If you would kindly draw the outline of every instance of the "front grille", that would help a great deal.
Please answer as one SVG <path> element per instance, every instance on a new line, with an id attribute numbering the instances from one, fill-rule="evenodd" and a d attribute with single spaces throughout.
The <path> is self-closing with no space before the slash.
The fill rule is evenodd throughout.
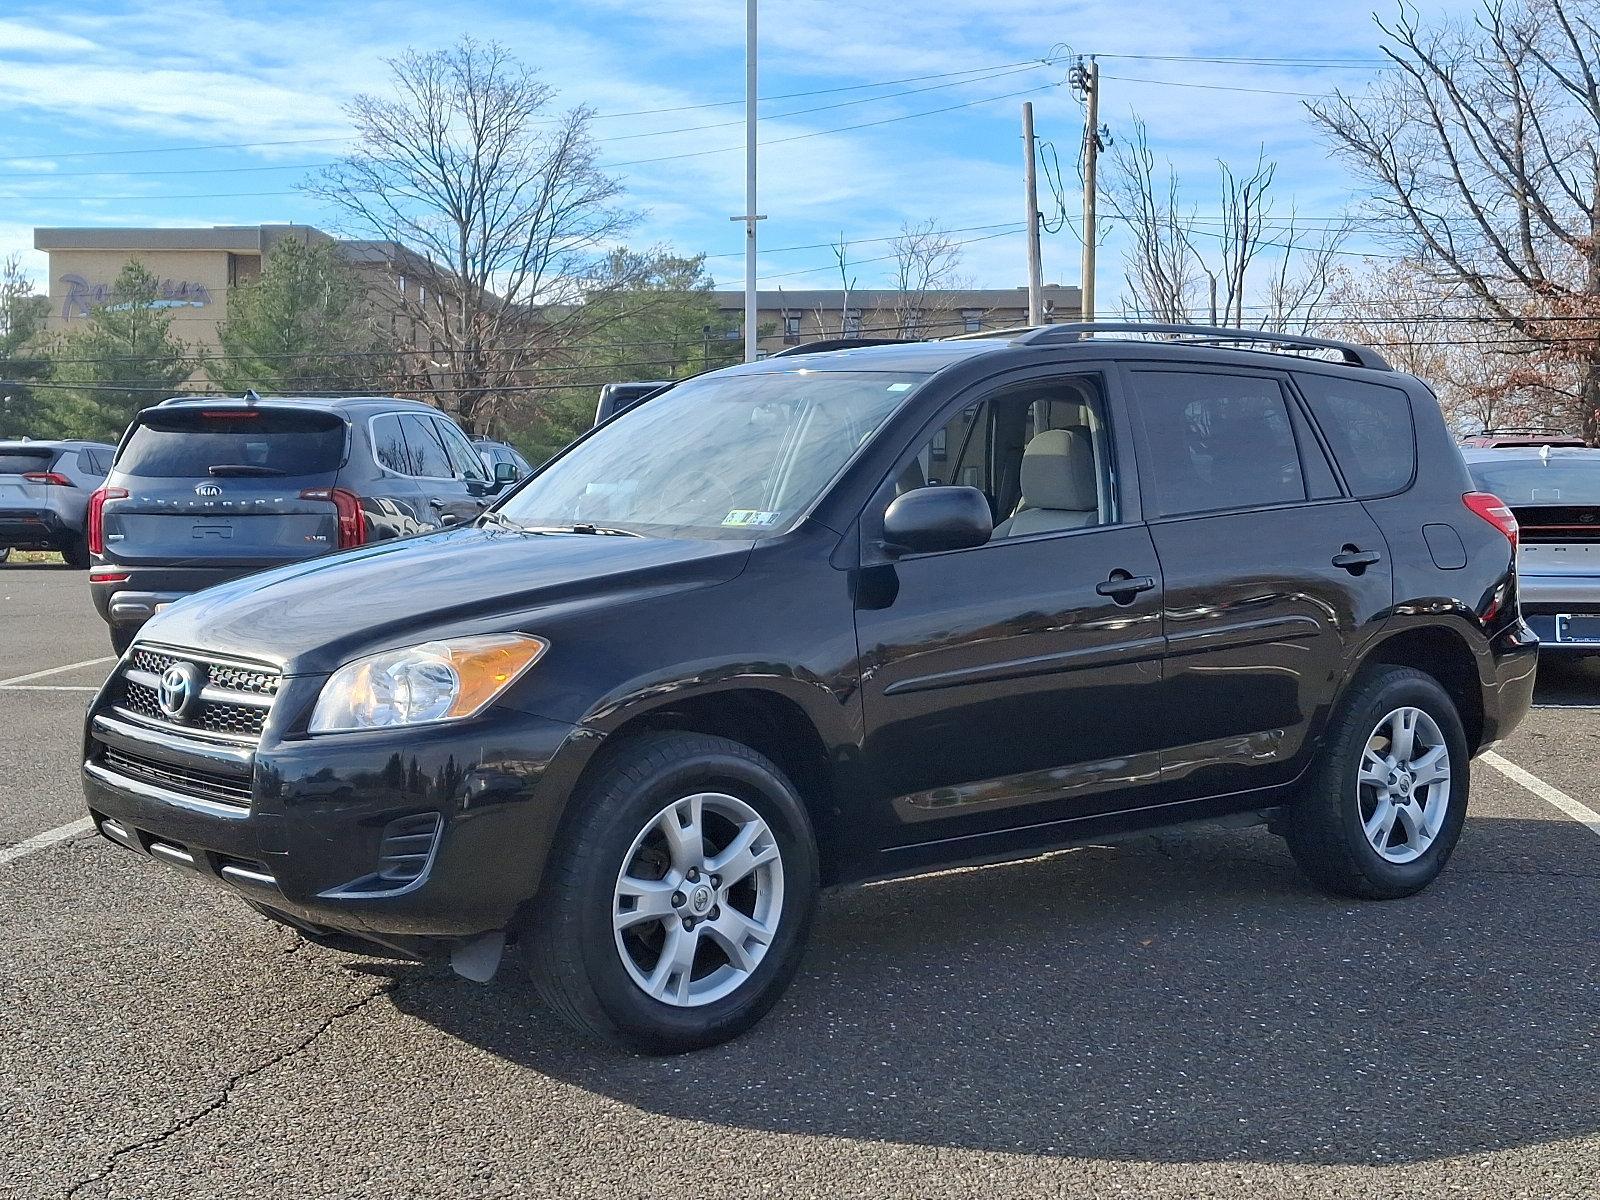
<path id="1" fill-rule="evenodd" d="M 113 746 L 101 744 L 98 758 L 104 767 L 126 777 L 189 795 L 248 808 L 251 802 L 251 780 L 175 765 L 128 752 Z"/>
<path id="2" fill-rule="evenodd" d="M 176 730 L 211 734 L 232 741 L 247 743 L 259 740 L 280 682 L 278 673 L 268 668 L 214 660 L 198 654 L 182 654 L 140 647 L 135 649 L 121 679 L 121 708 L 148 722 Z M 201 671 L 204 691 L 179 720 L 170 717 L 160 708 L 158 691 L 161 674 L 177 662 L 191 663 Z"/>

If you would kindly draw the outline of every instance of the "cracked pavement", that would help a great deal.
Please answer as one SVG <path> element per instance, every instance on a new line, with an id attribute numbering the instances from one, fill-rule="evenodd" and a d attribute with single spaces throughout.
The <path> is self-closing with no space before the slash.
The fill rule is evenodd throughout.
<path id="1" fill-rule="evenodd" d="M 481 988 L 434 967 L 347 957 L 300 941 L 218 889 L 95 839 L 70 842 L 0 866 L 0 1197 L 211 1197 L 268 1193 L 302 1197 L 762 1195 L 1484 1197 L 1600 1197 L 1600 839 L 1480 763 L 1466 836 L 1445 877 L 1421 898 L 1384 905 L 1332 901 L 1312 891 L 1265 830 L 1193 830 L 842 893 L 825 900 L 810 953 L 788 998 L 749 1037 L 699 1055 L 663 1061 L 627 1058 L 572 1037 L 508 972 Z M 15 841 L 79 816 L 74 766 L 84 692 L 0 692 L 0 841 Z M 17 673 L 97 656 L 103 643 L 80 577 L 0 569 L 0 595 L 39 589 L 29 609 L 56 627 L 31 652 L 3 634 Z M 1600 712 L 1539 709 L 1501 753 L 1594 808 Z M 1600 668 L 1550 672 L 1540 699 L 1600 705 Z M 49 679 L 89 686 L 104 666 Z"/>

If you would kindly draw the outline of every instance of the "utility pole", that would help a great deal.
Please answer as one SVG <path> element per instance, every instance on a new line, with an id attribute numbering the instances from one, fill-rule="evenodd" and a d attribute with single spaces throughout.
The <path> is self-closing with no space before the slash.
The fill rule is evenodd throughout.
<path id="1" fill-rule="evenodd" d="M 1099 70 L 1097 61 L 1091 55 L 1086 64 L 1081 58 L 1072 75 L 1072 82 L 1084 95 L 1086 105 L 1083 150 L 1082 234 L 1081 319 L 1086 322 L 1095 320 L 1095 283 L 1097 236 L 1096 214 L 1097 162 L 1101 141 L 1098 113 L 1099 91 Z"/>
<path id="2" fill-rule="evenodd" d="M 746 214 L 731 220 L 744 222 L 746 228 L 744 307 L 744 362 L 754 361 L 758 357 L 756 280 L 757 264 L 757 222 L 765 217 L 757 214 L 757 0 L 747 0 L 746 137 Z"/>
<path id="3" fill-rule="evenodd" d="M 1024 102 L 1022 106 L 1022 127 L 1025 157 L 1025 201 L 1028 289 L 1028 324 L 1035 327 L 1044 323 L 1042 288 L 1042 271 L 1040 237 L 1040 217 L 1037 192 L 1035 139 L 1032 102 Z"/>

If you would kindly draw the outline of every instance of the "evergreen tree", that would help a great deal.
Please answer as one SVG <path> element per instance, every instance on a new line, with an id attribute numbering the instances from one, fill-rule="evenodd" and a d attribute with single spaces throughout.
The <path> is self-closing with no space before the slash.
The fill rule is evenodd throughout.
<path id="1" fill-rule="evenodd" d="M 53 348 L 51 378 L 62 389 L 53 400 L 59 435 L 116 441 L 137 411 L 175 393 L 193 372 L 194 362 L 183 343 L 171 333 L 172 316 L 160 306 L 159 281 L 137 259 L 129 262 L 113 283 L 107 303 L 93 309 L 82 327 L 60 338 Z"/>
<path id="2" fill-rule="evenodd" d="M 368 389 L 391 372 L 391 345 L 380 334 L 376 314 L 365 301 L 362 281 L 331 243 L 308 244 L 287 237 L 277 243 L 266 257 L 259 279 L 234 289 L 229 298 L 227 318 L 219 332 L 223 354 L 205 361 L 206 373 L 226 391 L 239 393 L 252 388 L 261 392 L 300 394 Z"/>
<path id="3" fill-rule="evenodd" d="M 43 348 L 43 331 L 49 307 L 48 298 L 35 294 L 18 256 L 13 255 L 0 264 L 0 437 L 44 437 L 57 432 L 41 390 L 28 385 L 45 378 L 50 370 Z"/>

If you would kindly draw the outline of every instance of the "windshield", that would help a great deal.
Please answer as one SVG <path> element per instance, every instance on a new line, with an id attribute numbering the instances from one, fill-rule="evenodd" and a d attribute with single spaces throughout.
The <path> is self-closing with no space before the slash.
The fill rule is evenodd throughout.
<path id="1" fill-rule="evenodd" d="M 331 473 L 338 468 L 344 455 L 345 425 L 339 415 L 317 411 L 294 412 L 281 409 L 208 409 L 190 407 L 146 413 L 134 427 L 115 462 L 115 468 L 128 475 L 161 478 L 192 478 L 214 473 L 294 475 Z"/>
<path id="2" fill-rule="evenodd" d="M 1537 504 L 1600 505 L 1600 455 L 1580 459 L 1553 459 L 1547 464 L 1538 459 L 1521 458 L 1490 462 L 1478 461 L 1469 463 L 1469 470 L 1478 486 L 1493 493 L 1510 505 Z"/>
<path id="3" fill-rule="evenodd" d="M 597 525 L 666 536 L 743 538 L 780 531 L 790 525 L 926 375 L 913 373 L 821 372 L 798 369 L 792 372 L 710 376 L 688 381 L 624 414 L 563 455 L 504 504 L 503 515 L 525 526 Z"/>

